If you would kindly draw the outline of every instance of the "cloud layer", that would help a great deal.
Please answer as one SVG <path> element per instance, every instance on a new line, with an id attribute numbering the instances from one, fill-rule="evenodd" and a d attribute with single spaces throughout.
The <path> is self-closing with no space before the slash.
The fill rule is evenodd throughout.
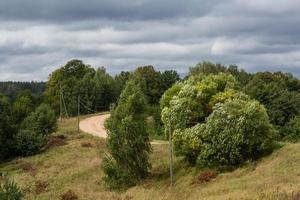
<path id="1" fill-rule="evenodd" d="M 209 60 L 226 64 L 236 64 L 250 72 L 269 70 L 291 72 L 300 78 L 300 15 L 298 11 L 300 0 L 226 0 L 222 1 L 210 0 L 191 0 L 187 1 L 177 0 L 91 0 L 87 1 L 77 0 L 64 1 L 58 0 L 11 0 L 9 1 L 0 1 L 0 73 L 0 81 L 7 80 L 46 80 L 49 73 L 73 58 L 78 58 L 93 66 L 105 66 L 110 73 L 114 74 L 124 70 L 131 70 L 138 66 L 151 64 L 160 69 L 175 69 L 182 74 L 187 72 L 188 67 L 202 60 Z"/>

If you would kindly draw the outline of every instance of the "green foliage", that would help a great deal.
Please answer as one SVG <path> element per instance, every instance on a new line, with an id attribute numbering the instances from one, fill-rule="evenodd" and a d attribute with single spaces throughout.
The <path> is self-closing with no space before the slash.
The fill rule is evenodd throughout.
<path id="1" fill-rule="evenodd" d="M 8 157 L 10 153 L 10 145 L 12 141 L 12 139 L 15 133 L 15 127 L 14 122 L 11 116 L 11 107 L 9 101 L 7 97 L 1 94 L 0 95 L 0 162 L 4 159 Z"/>
<path id="2" fill-rule="evenodd" d="M 269 121 L 267 113 L 263 106 L 262 106 L 256 101 L 248 101 L 237 99 L 236 99 L 225 102 L 224 104 L 218 104 L 214 109 L 213 113 L 207 118 L 204 131 L 200 132 L 201 144 L 200 151 L 197 162 L 199 166 L 205 167 L 209 166 L 210 167 L 232 166 L 240 164 L 248 159 L 255 159 L 271 147 L 275 133 L 273 128 Z"/>
<path id="3" fill-rule="evenodd" d="M 283 139 L 287 141 L 294 142 L 298 142 L 300 139 L 300 116 L 297 116 L 293 118 L 284 126 L 286 127 L 283 127 L 283 132 L 282 130 L 283 135 Z"/>
<path id="4" fill-rule="evenodd" d="M 149 103 L 149 104 L 153 105 L 157 105 L 164 91 L 171 87 L 174 83 L 180 80 L 179 76 L 176 71 L 172 70 L 168 70 L 163 72 L 159 72 L 155 70 L 153 66 L 145 66 L 141 67 L 138 67 L 135 71 L 131 76 L 130 79 L 134 81 L 135 83 L 140 85 L 143 92 L 146 96 Z"/>
<path id="5" fill-rule="evenodd" d="M 233 76 L 228 74 L 221 73 L 216 75 L 211 75 L 196 77 L 191 77 L 183 83 L 178 83 L 165 92 L 161 100 L 162 114 L 162 120 L 167 129 L 169 116 L 171 120 L 174 125 L 174 129 L 183 129 L 191 127 L 198 123 L 202 123 L 205 119 L 212 111 L 212 107 L 215 100 L 211 101 L 214 96 L 220 92 L 224 92 L 226 90 L 237 88 L 237 84 Z"/>
<path id="6" fill-rule="evenodd" d="M 221 73 L 228 73 L 234 76 L 234 77 L 237 81 L 238 82 L 240 87 L 242 87 L 248 83 L 252 78 L 252 75 L 246 72 L 242 69 L 241 70 L 235 65 L 231 65 L 227 67 L 223 65 L 219 64 L 212 63 L 212 62 L 205 61 L 200 63 L 199 63 L 195 66 L 190 68 L 189 71 L 189 77 L 191 76 L 208 75 Z"/>
<path id="7" fill-rule="evenodd" d="M 153 140 L 154 139 L 163 139 L 165 138 L 163 124 L 161 120 L 161 110 L 159 106 L 157 105 L 149 105 L 147 109 L 148 116 L 146 120 L 147 124 L 147 131 Z"/>
<path id="8" fill-rule="evenodd" d="M 132 75 L 131 79 L 135 81 L 135 83 L 140 85 L 143 92 L 146 96 L 148 101 L 150 104 L 154 104 L 158 103 L 160 98 L 162 94 L 160 86 L 161 85 L 160 78 L 160 73 L 156 71 L 155 70 L 153 66 L 146 66 L 142 67 L 138 67 Z"/>
<path id="9" fill-rule="evenodd" d="M 200 167 L 210 167 L 231 166 L 240 164 L 248 159 L 254 159 L 270 148 L 271 142 L 275 134 L 265 109 L 256 101 L 251 100 L 247 95 L 238 90 L 238 84 L 231 74 L 220 73 L 215 75 L 211 74 L 207 75 L 192 76 L 178 87 L 176 84 L 166 92 L 161 100 L 162 110 L 162 120 L 167 131 L 170 123 L 174 131 L 174 144 L 176 155 L 183 155 L 189 162 L 193 164 L 197 163 Z"/>
<path id="10" fill-rule="evenodd" d="M 170 105 L 170 101 L 172 100 L 173 96 L 179 95 L 178 94 L 182 88 L 183 84 L 179 82 L 175 84 L 167 90 L 165 92 L 162 96 L 160 100 L 160 105 L 162 109 L 166 107 L 169 107 Z"/>
<path id="11" fill-rule="evenodd" d="M 226 67 L 220 64 L 215 64 L 211 62 L 207 61 L 203 61 L 205 62 L 198 63 L 196 66 L 192 67 L 189 68 L 189 76 L 198 76 L 199 74 L 203 74 L 207 75 L 212 74 L 217 74 L 221 72 L 226 72 Z"/>
<path id="12" fill-rule="evenodd" d="M 57 122 L 56 117 L 54 112 L 49 105 L 45 104 L 41 104 L 38 108 L 25 119 L 21 125 L 22 129 L 31 130 L 31 131 L 44 136 L 47 136 L 52 133 L 57 129 Z"/>
<path id="13" fill-rule="evenodd" d="M 256 99 L 264 105 L 267 109 L 268 114 L 272 123 L 280 129 L 294 117 L 300 114 L 300 81 L 296 79 L 289 74 L 264 72 L 265 73 L 257 73 L 244 89 L 247 94 Z M 281 132 L 282 136 L 285 134 Z"/>
<path id="14" fill-rule="evenodd" d="M 139 87 L 132 82 L 128 81 L 122 93 L 116 107 L 112 109 L 110 118 L 107 122 L 106 125 L 108 132 L 108 150 L 110 155 L 105 160 L 102 166 L 105 173 L 104 181 L 109 188 L 114 189 L 119 189 L 131 186 L 137 184 L 142 179 L 146 177 L 151 166 L 149 162 L 149 154 L 151 150 L 149 139 L 149 135 L 146 130 L 145 113 L 147 104 L 146 103 L 146 99 Z"/>
<path id="15" fill-rule="evenodd" d="M 173 134 L 173 138 L 175 153 L 176 155 L 180 156 L 180 155 L 185 157 L 189 163 L 194 164 L 195 164 L 197 158 L 200 152 L 201 148 L 203 144 L 201 140 L 201 135 L 205 129 L 205 125 L 203 124 L 198 124 L 194 126 L 193 127 L 182 130 L 176 129 Z"/>
<path id="16" fill-rule="evenodd" d="M 9 81 L 5 82 L 0 82 L 0 93 L 2 93 L 8 97 L 11 101 L 15 101 L 15 100 L 20 93 L 20 92 L 28 90 L 29 91 L 35 95 L 39 97 L 40 97 L 45 90 L 46 84 L 45 82 L 37 82 L 33 81 L 29 82 L 20 82 Z"/>
<path id="17" fill-rule="evenodd" d="M 36 133 L 31 130 L 21 130 L 15 135 L 14 140 L 14 151 L 16 155 L 21 156 L 30 156 L 35 154 L 40 151 L 44 144 L 46 139 L 43 135 L 39 134 Z"/>
<path id="18" fill-rule="evenodd" d="M 25 118 L 27 116 L 34 110 L 34 98 L 30 91 L 26 90 L 27 91 L 21 91 L 18 95 L 13 105 L 13 112 L 17 124 L 21 123 Z"/>
<path id="19" fill-rule="evenodd" d="M 18 187 L 16 183 L 15 183 L 6 176 L 1 176 L 0 179 L 0 199 L 3 200 L 21 200 L 23 196 L 23 195 L 20 188 Z"/>
<path id="20" fill-rule="evenodd" d="M 175 83 L 180 80 L 180 78 L 178 74 L 175 70 L 167 70 L 161 73 L 160 74 L 160 78 L 161 84 L 160 89 L 161 87 L 162 91 L 166 91 L 168 89 Z"/>

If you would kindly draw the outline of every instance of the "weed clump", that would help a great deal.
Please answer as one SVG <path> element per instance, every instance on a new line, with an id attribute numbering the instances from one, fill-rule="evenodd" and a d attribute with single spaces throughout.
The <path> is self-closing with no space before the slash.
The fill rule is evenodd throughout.
<path id="1" fill-rule="evenodd" d="M 74 191 L 70 190 L 67 191 L 67 192 L 62 195 L 60 199 L 63 200 L 77 200 L 78 198 L 78 196 L 76 195 Z"/>

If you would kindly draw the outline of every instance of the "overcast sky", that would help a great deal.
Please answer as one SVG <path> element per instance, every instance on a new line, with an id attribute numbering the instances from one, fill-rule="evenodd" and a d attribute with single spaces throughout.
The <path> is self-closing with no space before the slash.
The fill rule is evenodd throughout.
<path id="1" fill-rule="evenodd" d="M 115 74 L 123 70 L 131 70 L 139 66 L 152 64 L 159 70 L 170 69 L 175 69 L 182 74 L 187 73 L 188 67 L 204 60 L 208 60 L 224 64 L 236 64 L 250 72 L 270 70 L 290 72 L 300 78 L 300 0 L 136 0 L 0 0 L 0 81 L 11 80 L 46 80 L 50 72 L 74 58 L 81 59 L 86 63 L 95 67 L 105 66 L 108 72 Z"/>

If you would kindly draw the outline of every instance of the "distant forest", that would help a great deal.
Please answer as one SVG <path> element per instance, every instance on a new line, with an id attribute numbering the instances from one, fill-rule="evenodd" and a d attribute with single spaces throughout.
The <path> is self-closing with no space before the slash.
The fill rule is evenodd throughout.
<path id="1" fill-rule="evenodd" d="M 45 91 L 46 87 L 46 82 L 33 82 L 35 81 L 27 82 L 18 82 L 9 81 L 5 82 L 0 82 L 0 93 L 4 94 L 12 100 L 15 100 L 17 96 L 20 91 L 27 90 L 31 91 L 31 93 L 36 94 L 41 94 Z"/>

